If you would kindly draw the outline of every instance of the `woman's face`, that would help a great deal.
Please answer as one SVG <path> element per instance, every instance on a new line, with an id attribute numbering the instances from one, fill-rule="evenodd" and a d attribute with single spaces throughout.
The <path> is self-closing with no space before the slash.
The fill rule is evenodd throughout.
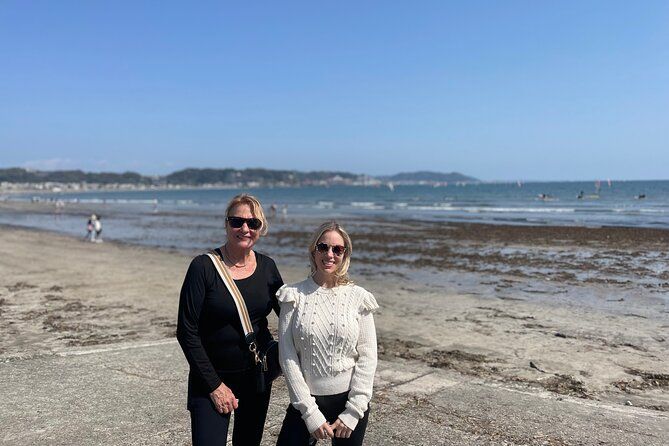
<path id="1" fill-rule="evenodd" d="M 245 222 L 240 228 L 233 228 L 227 220 L 226 225 L 227 243 L 239 249 L 251 249 L 258 239 L 260 232 L 260 228 L 254 230 L 249 228 L 248 223 Z M 248 219 L 255 218 L 249 205 L 241 203 L 231 209 L 228 217 L 238 217 Z"/>
<path id="2" fill-rule="evenodd" d="M 317 270 L 326 274 L 334 274 L 342 263 L 345 254 L 343 251 L 336 255 L 335 251 L 341 251 L 341 248 L 345 246 L 344 238 L 336 231 L 326 231 L 319 239 L 316 245 L 316 248 L 313 254 Z M 324 249 L 325 245 L 327 245 L 327 249 Z"/>

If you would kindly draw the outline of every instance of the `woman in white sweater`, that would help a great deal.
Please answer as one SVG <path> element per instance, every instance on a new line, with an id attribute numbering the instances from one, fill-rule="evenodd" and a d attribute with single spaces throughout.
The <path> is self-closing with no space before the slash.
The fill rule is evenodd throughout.
<path id="1" fill-rule="evenodd" d="M 281 364 L 288 386 L 291 403 L 287 409 L 277 446 L 309 445 L 311 437 L 318 439 L 332 438 L 334 445 L 361 445 L 365 434 L 377 360 L 376 332 L 372 313 L 378 306 L 372 294 L 351 282 L 347 273 L 350 262 L 352 247 L 350 237 L 337 222 L 326 222 L 316 230 L 309 245 L 311 276 L 302 282 L 281 288 L 277 294 L 281 307 L 279 322 L 279 347 Z"/>

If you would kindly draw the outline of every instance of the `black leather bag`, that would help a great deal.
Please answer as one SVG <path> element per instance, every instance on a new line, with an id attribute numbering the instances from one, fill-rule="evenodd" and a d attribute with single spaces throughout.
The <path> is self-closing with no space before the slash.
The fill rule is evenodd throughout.
<path id="1" fill-rule="evenodd" d="M 277 340 L 271 340 L 266 344 L 262 350 L 257 353 L 260 360 L 256 367 L 257 379 L 257 391 L 260 393 L 264 393 L 272 382 L 282 373 L 279 358 L 279 348 Z"/>

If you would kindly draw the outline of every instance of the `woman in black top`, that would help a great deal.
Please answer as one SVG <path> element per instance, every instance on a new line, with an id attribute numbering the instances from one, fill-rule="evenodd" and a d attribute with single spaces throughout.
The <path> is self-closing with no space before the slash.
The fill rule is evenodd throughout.
<path id="1" fill-rule="evenodd" d="M 233 432 L 233 446 L 260 445 L 270 396 L 271 386 L 263 393 L 257 393 L 253 358 L 244 339 L 244 334 L 234 301 L 209 257 L 201 254 L 192 260 L 181 289 L 177 330 L 177 338 L 190 366 L 188 382 L 188 406 L 191 416 L 192 438 L 194 446 L 213 445 L 225 445 L 231 413 L 235 411 L 235 424 Z M 245 301 L 260 350 L 272 337 L 268 329 L 267 315 L 273 310 L 278 314 L 278 303 L 274 294 L 284 284 L 273 259 L 252 250 L 259 237 L 267 233 L 267 222 L 259 201 L 253 196 L 242 194 L 233 198 L 226 209 L 226 243 L 216 251 L 228 268 Z"/>

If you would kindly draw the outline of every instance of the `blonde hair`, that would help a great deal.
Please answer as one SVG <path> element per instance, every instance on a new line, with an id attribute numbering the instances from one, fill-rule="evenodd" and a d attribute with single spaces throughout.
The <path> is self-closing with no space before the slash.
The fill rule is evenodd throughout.
<path id="1" fill-rule="evenodd" d="M 316 245 L 321 237 L 327 232 L 334 231 L 341 235 L 344 241 L 345 250 L 342 261 L 335 273 L 336 279 L 335 281 L 336 285 L 344 285 L 353 283 L 347 273 L 349 268 L 352 251 L 352 243 L 349 235 L 340 224 L 335 221 L 328 221 L 319 226 L 312 235 L 308 248 L 311 272 L 311 275 L 315 274 L 317 268 L 314 256 L 315 255 Z"/>
<path id="2" fill-rule="evenodd" d="M 259 234 L 261 236 L 267 235 L 268 229 L 268 222 L 266 218 L 260 201 L 255 197 L 249 194 L 239 194 L 231 199 L 226 208 L 225 213 L 225 218 L 230 217 L 230 213 L 236 206 L 244 204 L 249 206 L 251 213 L 254 217 L 259 219 L 262 223 Z M 226 225 L 228 224 L 226 220 Z"/>

